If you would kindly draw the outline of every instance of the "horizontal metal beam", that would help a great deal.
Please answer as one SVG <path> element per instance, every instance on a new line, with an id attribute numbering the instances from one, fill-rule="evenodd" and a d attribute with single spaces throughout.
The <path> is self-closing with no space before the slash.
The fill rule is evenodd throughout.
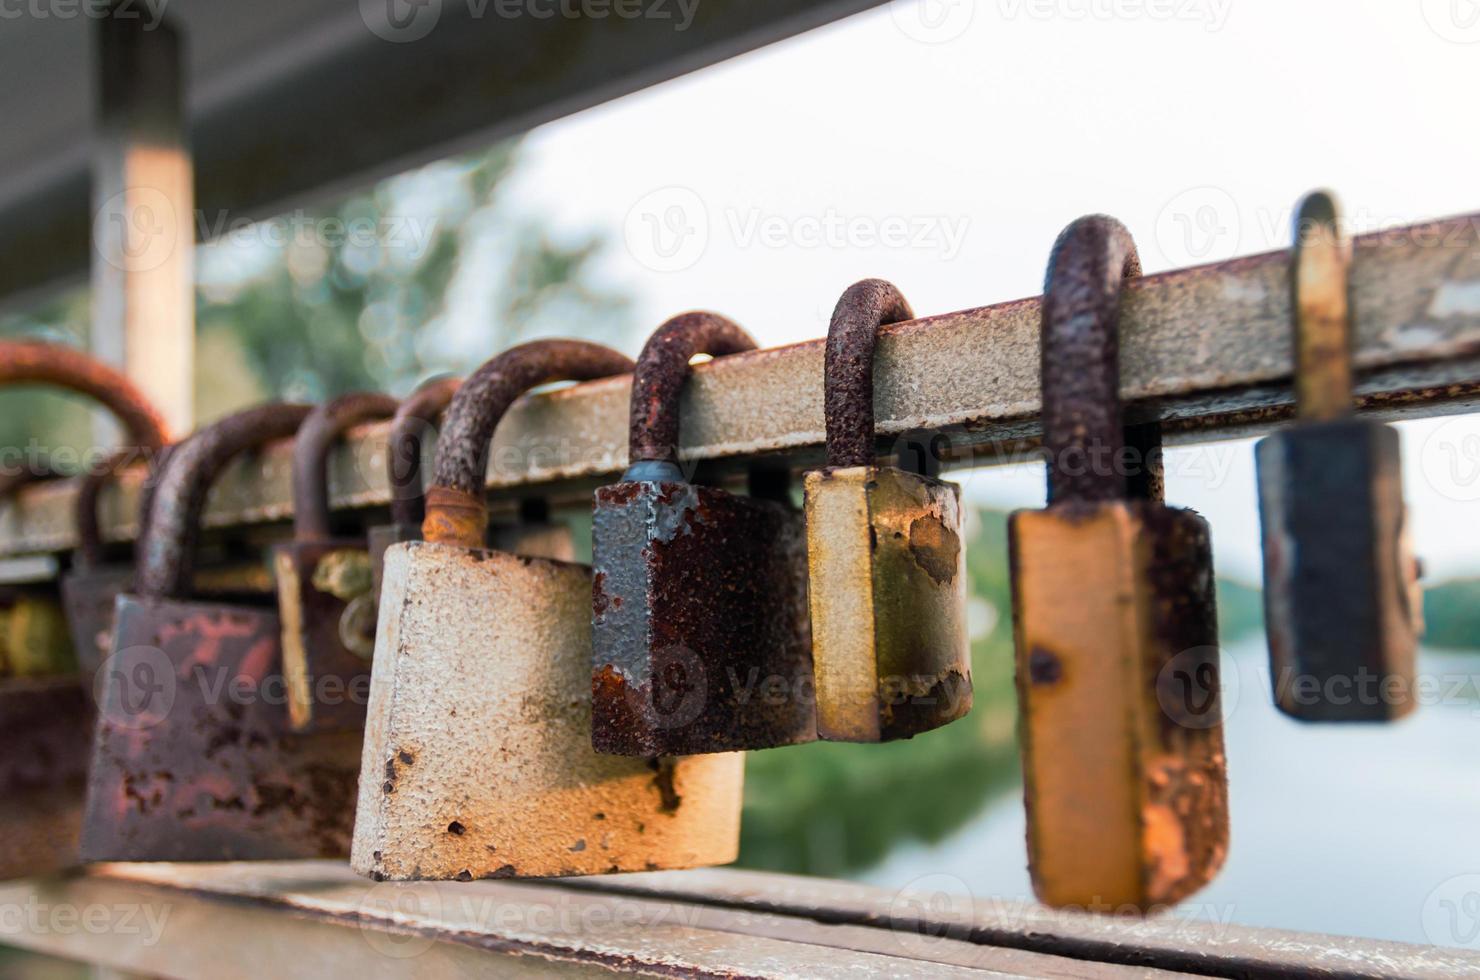
<path id="1" fill-rule="evenodd" d="M 1122 307 L 1122 390 L 1131 420 L 1162 420 L 1171 442 L 1264 429 L 1290 415 L 1291 358 L 1288 253 L 1275 252 L 1145 278 L 1130 285 Z M 1355 355 L 1364 410 L 1384 416 L 1449 413 L 1480 402 L 1480 214 L 1358 238 L 1352 282 L 1356 320 Z M 986 464 L 1019 453 L 1036 438 L 1039 406 L 1039 300 L 1027 299 L 897 324 L 881 337 L 876 368 L 876 411 L 881 453 L 904 434 L 943 432 L 955 466 Z M 684 458 L 736 469 L 758 457 L 777 456 L 796 469 L 818 462 L 823 444 L 823 344 L 820 340 L 717 360 L 697 367 L 684 397 L 682 451 Z M 495 497 L 542 496 L 572 502 L 625 467 L 630 379 L 616 378 L 533 396 L 519 403 L 500 426 L 487 481 Z M 277 445 L 231 469 L 213 495 L 205 520 L 215 527 L 285 520 L 290 515 L 289 448 Z M 35 485 L 0 512 L 0 556 L 53 551 L 73 546 L 71 486 Z M 331 463 L 331 495 L 338 508 L 368 508 L 388 503 L 383 426 L 361 431 Z M 131 535 L 138 479 L 104 497 L 104 524 L 116 539 Z"/>
<path id="2" fill-rule="evenodd" d="M 1081 977 L 1090 980 L 1184 976 L 1399 978 L 1436 980 L 1477 975 L 1480 956 L 1472 952 L 1244 928 L 1217 921 L 1166 916 L 1149 919 L 1055 911 L 1028 904 L 906 889 L 895 892 L 849 883 L 724 869 L 538 882 L 375 884 L 330 861 L 223 865 L 105 865 L 76 877 L 0 884 L 0 939 L 15 946 L 119 969 L 180 977 L 321 976 L 405 977 L 485 973 L 548 976 L 624 973 L 671 976 L 838 977 L 866 975 L 924 975 L 946 977 Z"/>
<path id="3" fill-rule="evenodd" d="M 504 137 L 874 6 L 885 0 L 645 0 L 639 17 L 618 15 L 615 4 L 374 2 L 194 0 L 165 12 L 180 27 L 192 54 L 189 134 L 197 169 L 196 198 L 203 233 L 274 215 L 295 205 L 363 187 L 374 179 Z M 89 203 L 91 141 L 85 63 L 89 18 L 6 18 L 0 63 L 13 66 L 23 83 L 0 89 L 0 115 L 7 120 L 0 155 L 0 306 L 35 302 L 57 285 L 80 280 L 88 266 L 93 210 Z M 144 4 L 126 4 L 136 17 Z"/>

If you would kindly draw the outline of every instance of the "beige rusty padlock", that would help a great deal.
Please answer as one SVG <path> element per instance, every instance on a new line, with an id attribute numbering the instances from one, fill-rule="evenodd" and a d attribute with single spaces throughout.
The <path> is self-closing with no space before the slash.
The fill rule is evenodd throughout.
<path id="1" fill-rule="evenodd" d="M 904 739 L 943 726 L 965 715 L 972 706 L 971 664 L 966 627 L 966 568 L 961 533 L 960 487 L 925 474 L 876 464 L 872 377 L 876 338 L 880 326 L 913 318 L 908 304 L 893 284 L 868 279 L 851 287 L 839 302 L 830 327 L 826 358 L 827 467 L 805 474 L 810 604 L 818 734 L 829 741 L 876 742 Z"/>
<path id="2" fill-rule="evenodd" d="M 630 360 L 601 346 L 571 341 L 542 341 L 512 349 L 477 371 L 453 399 L 438 444 L 433 484 L 427 493 L 426 541 L 396 544 L 387 550 L 352 856 L 353 869 L 377 880 L 430 880 L 565 876 L 722 864 L 737 856 L 744 757 L 737 754 L 653 760 L 598 755 L 591 747 L 591 572 L 587 566 L 487 550 L 484 484 L 492 436 L 506 409 L 526 390 L 558 380 L 590 380 L 631 371 Z"/>

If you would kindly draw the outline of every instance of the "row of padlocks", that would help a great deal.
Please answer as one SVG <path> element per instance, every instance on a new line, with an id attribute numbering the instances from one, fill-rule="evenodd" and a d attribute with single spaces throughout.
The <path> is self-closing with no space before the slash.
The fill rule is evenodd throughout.
<path id="1" fill-rule="evenodd" d="M 744 331 L 716 314 L 684 314 L 659 328 L 636 361 L 593 343 L 542 340 L 503 352 L 465 381 L 435 380 L 404 401 L 353 393 L 316 408 L 276 403 L 241 411 L 175 444 L 145 494 L 132 562 L 107 562 L 94 510 L 112 466 L 83 479 L 78 497 L 79 548 L 61 586 L 71 633 L 66 639 L 52 586 L 12 587 L 1 619 L 0 873 L 13 877 L 88 862 L 343 858 L 377 881 L 567 876 L 726 864 L 737 856 L 744 752 L 825 739 L 877 743 L 915 736 L 960 719 L 972 706 L 960 489 L 930 473 L 878 465 L 872 398 L 873 347 L 880 327 L 913 317 L 898 289 L 874 279 L 850 288 L 835 311 L 826 354 L 827 466 L 804 475 L 805 511 L 793 507 L 789 480 L 759 476 L 746 496 L 692 481 L 679 454 L 680 398 L 692 360 L 754 350 Z M 1162 504 L 1157 434 L 1125 429 L 1119 405 L 1118 314 L 1123 283 L 1140 272 L 1134 243 L 1117 221 L 1097 216 L 1071 224 L 1053 250 L 1042 309 L 1043 422 L 1050 506 L 1011 518 L 1013 609 L 1031 868 L 1039 897 L 1053 905 L 1155 908 L 1184 898 L 1214 876 L 1228 848 L 1227 779 L 1217 696 L 1217 635 L 1209 528 L 1199 515 Z M 1316 194 L 1303 205 L 1292 269 L 1300 422 L 1259 446 L 1270 646 L 1277 692 L 1321 690 L 1365 672 L 1411 692 L 1419 614 L 1415 564 L 1407 554 L 1395 432 L 1352 417 L 1347 244 L 1329 196 Z M 531 388 L 633 374 L 628 471 L 594 495 L 592 568 L 573 563 L 570 537 L 528 506 L 517 524 L 491 527 L 484 492 L 491 443 L 504 412 Z M 226 465 L 274 440 L 293 438 L 293 539 L 274 548 L 272 577 L 196 559 L 207 494 Z M 135 450 L 162 450 L 169 441 L 155 414 L 123 379 L 76 353 L 38 344 L 0 344 L 0 382 L 48 382 L 91 394 L 120 417 Z M 360 537 L 336 534 L 328 500 L 327 458 L 349 428 L 390 419 L 391 523 Z M 1284 711 L 1311 720 L 1379 720 L 1403 714 L 1412 701 L 1278 696 Z M 433 470 L 423 489 L 421 437 L 440 419 Z"/>

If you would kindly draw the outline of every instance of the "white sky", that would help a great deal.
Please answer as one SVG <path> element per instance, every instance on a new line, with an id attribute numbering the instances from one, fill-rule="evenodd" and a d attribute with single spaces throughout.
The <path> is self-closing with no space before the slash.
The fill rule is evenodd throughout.
<path id="1" fill-rule="evenodd" d="M 701 306 L 736 318 L 768 346 L 823 336 L 835 299 L 852 281 L 876 275 L 896 282 L 923 315 L 1037 295 L 1049 247 L 1063 224 L 1097 210 L 1119 216 L 1136 235 L 1147 272 L 1287 246 L 1290 209 L 1304 192 L 1323 185 L 1339 192 L 1355 232 L 1480 209 L 1480 131 L 1468 109 L 1480 81 L 1480 7 L 1468 0 L 936 0 L 901 1 L 541 128 L 532 135 L 510 196 L 574 236 L 602 228 L 614 241 L 601 272 L 637 295 L 640 321 L 655 326 L 672 313 Z M 1470 420 L 1405 424 L 1407 485 L 1418 545 L 1435 579 L 1480 570 L 1480 553 L 1457 528 L 1473 528 L 1480 495 L 1480 423 Z M 1257 581 L 1259 565 L 1251 443 L 1204 447 L 1203 472 L 1227 471 L 1220 479 L 1178 476 L 1173 458 L 1168 494 L 1213 519 L 1221 569 Z M 1041 470 L 961 474 L 976 499 L 1037 506 L 1043 496 Z M 818 235 L 833 217 L 854 230 L 840 240 Z M 905 240 L 881 244 L 863 238 L 908 228 Z"/>

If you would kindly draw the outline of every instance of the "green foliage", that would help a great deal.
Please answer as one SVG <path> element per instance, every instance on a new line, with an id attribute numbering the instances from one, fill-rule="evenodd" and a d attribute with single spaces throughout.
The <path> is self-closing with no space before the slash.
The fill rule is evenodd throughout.
<path id="1" fill-rule="evenodd" d="M 1458 650 L 1480 650 L 1480 579 L 1461 579 L 1430 588 L 1425 591 L 1424 611 L 1427 625 L 1425 643 L 1435 647 Z"/>
<path id="2" fill-rule="evenodd" d="M 1217 595 L 1220 642 L 1226 644 L 1252 632 L 1262 631 L 1264 627 L 1262 589 L 1229 579 L 1219 578 L 1217 582 Z"/>

